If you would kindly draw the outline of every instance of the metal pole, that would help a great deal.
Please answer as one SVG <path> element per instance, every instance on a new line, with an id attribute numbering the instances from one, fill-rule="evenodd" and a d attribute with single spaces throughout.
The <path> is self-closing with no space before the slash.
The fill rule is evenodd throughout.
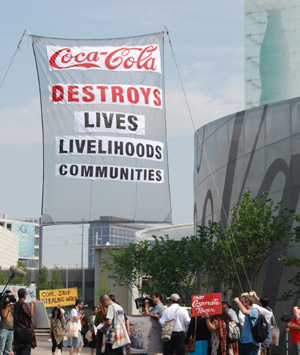
<path id="1" fill-rule="evenodd" d="M 84 262 L 83 257 L 84 259 L 84 222 L 82 225 L 82 244 L 81 259 L 82 277 L 82 299 L 84 302 L 85 298 L 85 277 Z"/>
<path id="2" fill-rule="evenodd" d="M 71 242 L 71 240 L 64 240 L 62 241 L 66 243 L 66 252 L 65 250 L 66 258 L 65 256 L 66 262 L 66 288 L 68 288 L 68 270 L 67 255 L 68 255 L 67 250 L 67 243 Z"/>

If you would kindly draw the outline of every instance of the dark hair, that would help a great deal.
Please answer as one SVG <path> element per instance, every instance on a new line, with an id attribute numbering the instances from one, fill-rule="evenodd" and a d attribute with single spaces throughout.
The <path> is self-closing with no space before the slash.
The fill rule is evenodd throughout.
<path id="1" fill-rule="evenodd" d="M 229 315 L 227 311 L 223 310 L 222 309 L 222 314 L 214 315 L 213 314 L 212 319 L 214 319 L 214 317 L 220 317 L 222 320 L 227 321 L 225 320 L 231 321 L 232 319 L 230 315 Z"/>
<path id="2" fill-rule="evenodd" d="M 55 316 L 54 312 L 57 310 L 58 311 L 57 318 L 60 319 L 61 319 L 61 311 L 59 307 L 55 307 L 52 311 L 52 318 L 55 318 Z"/>
<path id="3" fill-rule="evenodd" d="M 163 297 L 161 293 L 159 292 L 153 292 L 152 297 L 153 295 L 158 298 L 162 301 L 162 297 Z"/>
<path id="4" fill-rule="evenodd" d="M 116 296 L 112 294 L 110 294 L 109 297 L 115 304 L 116 301 Z"/>
<path id="5" fill-rule="evenodd" d="M 80 299 L 77 299 L 75 304 L 76 306 L 81 303 L 82 303 L 84 302 Z"/>
<path id="6" fill-rule="evenodd" d="M 99 309 L 99 306 L 94 306 L 92 309 L 93 312 L 96 308 Z"/>
<path id="7" fill-rule="evenodd" d="M 175 304 L 179 304 L 180 303 L 180 299 L 176 301 L 172 299 L 174 305 L 175 302 Z"/>
<path id="8" fill-rule="evenodd" d="M 269 302 L 269 298 L 265 296 L 264 296 L 259 299 L 259 300 L 262 306 L 262 307 L 266 308 L 268 306 Z"/>
<path id="9" fill-rule="evenodd" d="M 18 291 L 18 295 L 19 299 L 25 298 L 24 297 L 26 293 L 26 292 L 25 288 L 20 288 Z"/>

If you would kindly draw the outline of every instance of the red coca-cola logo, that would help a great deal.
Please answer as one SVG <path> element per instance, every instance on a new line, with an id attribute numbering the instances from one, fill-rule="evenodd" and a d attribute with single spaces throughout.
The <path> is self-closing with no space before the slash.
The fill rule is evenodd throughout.
<path id="1" fill-rule="evenodd" d="M 65 47 L 55 51 L 50 57 L 49 62 L 51 68 L 58 70 L 77 68 L 94 69 L 119 70 L 136 70 L 157 71 L 160 58 L 158 45 L 151 45 L 140 48 L 136 47 L 128 47 L 114 48 L 110 51 L 97 51 L 81 50 L 77 47 L 73 48 Z"/>

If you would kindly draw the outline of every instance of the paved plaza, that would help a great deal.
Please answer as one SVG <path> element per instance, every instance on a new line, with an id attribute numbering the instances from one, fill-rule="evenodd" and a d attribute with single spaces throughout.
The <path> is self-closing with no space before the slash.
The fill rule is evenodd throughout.
<path id="1" fill-rule="evenodd" d="M 52 345 L 52 341 L 49 341 L 49 337 L 44 335 L 37 335 L 37 348 L 36 348 L 31 351 L 31 355 L 51 355 L 52 353 L 51 349 Z M 65 347 L 63 347 L 63 349 L 62 353 L 66 355 L 69 354 L 70 348 L 67 347 L 67 343 L 68 342 L 64 341 Z M 81 354 L 89 354 L 91 353 L 90 348 L 86 347 L 85 346 L 82 350 Z M 74 354 L 77 354 L 76 350 Z"/>

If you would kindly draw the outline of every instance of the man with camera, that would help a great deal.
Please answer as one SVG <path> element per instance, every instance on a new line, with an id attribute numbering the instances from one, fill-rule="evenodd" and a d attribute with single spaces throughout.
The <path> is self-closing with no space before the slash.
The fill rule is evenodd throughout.
<path id="1" fill-rule="evenodd" d="M 237 296 L 234 300 L 245 317 L 245 321 L 244 323 L 242 335 L 240 339 L 239 352 L 240 355 L 257 355 L 259 348 L 259 344 L 255 340 L 252 334 L 251 328 L 258 324 L 259 317 L 259 313 L 258 309 L 254 307 L 254 297 L 249 295 L 243 295 L 240 300 Z"/>
<path id="2" fill-rule="evenodd" d="M 145 302 L 145 314 L 150 315 L 155 319 L 158 320 L 160 319 L 165 309 L 162 303 L 162 294 L 159 292 L 154 292 L 151 298 L 154 304 L 154 306 L 151 310 L 150 312 L 149 307 L 149 302 Z"/>
<path id="3" fill-rule="evenodd" d="M 295 317 L 288 322 L 286 324 L 286 332 L 291 332 L 292 342 L 292 354 L 299 355 L 300 355 L 300 321 L 298 313 L 297 307 L 294 307 L 294 311 Z"/>
<path id="4" fill-rule="evenodd" d="M 13 338 L 13 307 L 12 303 L 17 302 L 13 294 L 9 289 L 2 294 L 1 301 L 0 310 L 1 314 L 0 329 L 0 355 L 9 355 L 11 350 Z"/>

